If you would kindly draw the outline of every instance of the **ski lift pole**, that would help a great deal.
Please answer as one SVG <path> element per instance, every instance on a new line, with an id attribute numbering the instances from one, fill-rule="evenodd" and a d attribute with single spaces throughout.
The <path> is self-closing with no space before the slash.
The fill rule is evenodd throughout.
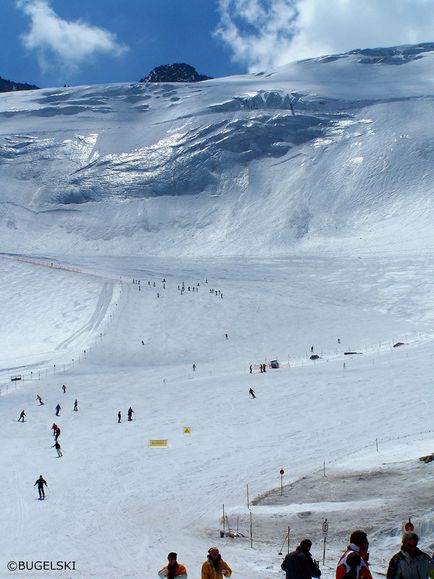
<path id="1" fill-rule="evenodd" d="M 280 494 L 282 497 L 283 493 L 283 476 L 285 472 L 283 468 L 281 468 L 279 472 L 280 474 Z"/>

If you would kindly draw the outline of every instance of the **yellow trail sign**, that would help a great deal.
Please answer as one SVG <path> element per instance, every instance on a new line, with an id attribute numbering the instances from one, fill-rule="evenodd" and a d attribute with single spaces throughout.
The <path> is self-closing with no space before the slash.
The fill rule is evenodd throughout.
<path id="1" fill-rule="evenodd" d="M 184 430 L 184 434 L 191 434 L 191 427 L 189 426 L 185 426 L 183 432 Z"/>
<path id="2" fill-rule="evenodd" d="M 153 447 L 167 447 L 168 445 L 168 439 L 149 439 L 148 444 L 148 446 Z"/>

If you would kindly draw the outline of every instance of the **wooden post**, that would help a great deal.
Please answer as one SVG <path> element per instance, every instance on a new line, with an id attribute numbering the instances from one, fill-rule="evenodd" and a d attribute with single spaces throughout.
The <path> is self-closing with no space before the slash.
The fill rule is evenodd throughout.
<path id="1" fill-rule="evenodd" d="M 250 543 L 251 549 L 253 546 L 253 526 L 252 517 L 252 513 L 250 510 Z"/>
<path id="2" fill-rule="evenodd" d="M 325 557 L 326 549 L 327 535 L 329 528 L 328 522 L 326 517 L 326 520 L 325 518 L 322 525 L 323 537 L 323 543 L 324 541 L 323 548 L 323 567 L 325 564 Z"/>
<path id="3" fill-rule="evenodd" d="M 246 485 L 247 491 L 247 508 L 250 509 L 249 493 L 249 486 L 248 484 Z"/>
<path id="4" fill-rule="evenodd" d="M 323 555 L 323 567 L 325 564 L 325 558 L 326 548 L 327 534 L 324 534 L 324 538 Z"/>
<path id="5" fill-rule="evenodd" d="M 376 451 L 379 452 L 378 443 L 378 439 L 377 437 L 375 441 L 376 443 Z"/>
<path id="6" fill-rule="evenodd" d="M 223 516 L 222 514 L 223 522 L 223 532 L 225 532 L 225 514 L 224 503 L 223 505 Z"/>

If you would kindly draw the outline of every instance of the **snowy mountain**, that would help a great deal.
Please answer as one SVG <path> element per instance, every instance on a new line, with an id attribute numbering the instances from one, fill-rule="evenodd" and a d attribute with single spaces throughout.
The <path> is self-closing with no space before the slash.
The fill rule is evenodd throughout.
<path id="1" fill-rule="evenodd" d="M 334 579 L 337 561 L 356 528 L 368 532 L 373 579 L 384 579 L 389 559 L 399 548 L 403 525 L 411 516 L 423 550 L 434 550 L 433 463 L 419 460 L 433 453 L 434 309 L 432 207 L 433 169 L 433 44 L 353 52 L 294 63 L 274 71 L 189 84 L 133 84 L 50 89 L 0 95 L 0 468 L 2 483 L 0 577 L 78 579 L 152 579 L 167 560 L 167 553 L 176 550 L 191 579 L 198 579 L 209 548 L 217 544 L 235 579 L 281 579 L 282 554 L 308 536 L 313 542 L 312 555 L 321 562 L 322 579 Z M 41 474 L 47 482 L 46 500 L 39 500 L 35 482 Z M 61 457 L 53 447 L 52 422 L 60 426 Z M 326 542 L 322 530 L 326 518 L 329 526 Z"/>
<path id="2" fill-rule="evenodd" d="M 189 84 L 125 84 L 52 89 L 0 96 L 1 221 L 6 250 L 29 249 L 53 250 L 52 239 L 62 252 L 150 252 L 154 254 L 236 255 L 241 254 L 287 254 L 294 249 L 326 247 L 343 238 L 348 246 L 369 245 L 382 247 L 398 237 L 404 246 L 418 246 L 422 235 L 425 245 L 432 246 L 433 122 L 434 44 L 367 50 L 297 62 L 274 71 Z"/>

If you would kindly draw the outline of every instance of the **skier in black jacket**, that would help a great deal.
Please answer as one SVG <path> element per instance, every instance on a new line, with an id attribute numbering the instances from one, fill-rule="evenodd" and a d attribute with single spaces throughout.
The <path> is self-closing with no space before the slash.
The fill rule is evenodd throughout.
<path id="1" fill-rule="evenodd" d="M 40 500 L 45 499 L 44 485 L 47 486 L 49 486 L 48 485 L 41 474 L 40 476 L 35 483 L 34 486 L 38 485 L 39 497 Z"/>
<path id="2" fill-rule="evenodd" d="M 309 539 L 303 539 L 300 543 L 296 550 L 286 555 L 284 560 L 281 565 L 282 570 L 286 571 L 286 579 L 312 579 L 312 577 L 318 578 L 321 576 L 321 572 L 316 562 L 312 558 L 310 550 L 312 543 Z"/>

